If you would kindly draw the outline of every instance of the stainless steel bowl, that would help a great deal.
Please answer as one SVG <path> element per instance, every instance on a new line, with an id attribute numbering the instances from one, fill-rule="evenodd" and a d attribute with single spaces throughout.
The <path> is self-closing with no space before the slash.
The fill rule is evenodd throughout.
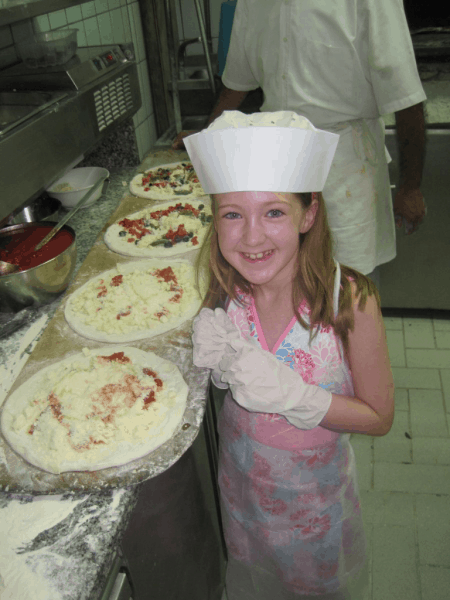
<path id="1" fill-rule="evenodd" d="M 49 197 L 39 197 L 32 202 L 13 217 L 8 220 L 8 225 L 12 225 L 22 223 L 26 223 L 39 222 L 44 220 L 59 221 L 59 211 L 62 205 L 60 201 Z"/>
<path id="2" fill-rule="evenodd" d="M 37 307 L 51 302 L 57 298 L 68 286 L 75 268 L 77 252 L 75 231 L 67 224 L 63 228 L 73 236 L 73 243 L 59 255 L 36 267 L 23 271 L 0 277 L 0 312 L 16 312 L 28 306 L 33 306 Z M 7 242 L 8 238 L 27 229 L 38 225 L 47 226 L 57 224 L 45 221 L 14 225 L 0 230 L 0 247 Z"/>

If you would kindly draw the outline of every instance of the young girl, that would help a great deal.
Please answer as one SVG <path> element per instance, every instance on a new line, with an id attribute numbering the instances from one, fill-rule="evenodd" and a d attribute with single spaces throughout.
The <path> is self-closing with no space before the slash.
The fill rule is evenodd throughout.
<path id="1" fill-rule="evenodd" d="M 321 193 L 336 145 L 336 136 L 315 129 L 308 121 L 292 113 L 263 113 L 247 116 L 233 111 L 218 118 L 209 129 L 185 139 L 186 146 L 204 189 L 211 194 L 214 218 L 208 242 L 201 251 L 209 253 L 210 283 L 202 308 L 194 323 L 194 364 L 212 369 L 213 383 L 228 390 L 219 419 L 220 451 L 219 482 L 228 560 L 226 585 L 228 600 L 364 600 L 367 582 L 366 554 L 353 451 L 349 442 L 350 433 L 384 436 L 393 424 L 394 390 L 377 290 L 369 278 L 333 260 L 331 239 Z"/>

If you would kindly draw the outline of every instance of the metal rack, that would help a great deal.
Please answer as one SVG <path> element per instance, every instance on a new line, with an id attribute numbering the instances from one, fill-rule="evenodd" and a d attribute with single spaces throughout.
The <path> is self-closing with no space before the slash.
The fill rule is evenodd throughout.
<path id="1" fill-rule="evenodd" d="M 211 89 L 215 96 L 216 86 L 213 68 L 211 25 L 209 0 L 203 0 L 205 17 L 203 15 L 199 0 L 194 0 L 200 33 L 199 37 L 188 39 L 180 44 L 177 27 L 175 0 L 165 0 L 165 5 L 168 41 L 170 59 L 171 77 L 168 88 L 172 95 L 176 132 L 179 133 L 182 129 L 182 120 L 179 94 L 180 90 L 190 90 Z M 190 44 L 202 42 L 205 62 L 201 65 L 196 65 L 197 69 L 189 78 L 186 73 L 187 61 L 185 55 L 186 49 Z"/>

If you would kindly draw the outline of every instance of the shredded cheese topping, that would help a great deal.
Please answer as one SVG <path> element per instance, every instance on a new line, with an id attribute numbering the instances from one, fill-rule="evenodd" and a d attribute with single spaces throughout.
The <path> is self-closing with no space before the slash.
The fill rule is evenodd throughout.
<path id="1" fill-rule="evenodd" d="M 111 443 L 129 442 L 138 443 L 148 437 L 152 427 L 164 417 L 175 399 L 175 392 L 167 389 L 160 375 L 151 369 L 135 364 L 123 351 L 103 356 L 90 355 L 89 350 L 85 349 L 80 359 L 68 364 L 63 364 L 56 369 L 47 371 L 27 405 L 13 422 L 13 430 L 30 436 L 34 447 L 55 454 L 62 453 L 67 460 L 75 459 L 82 454 L 96 454 Z"/>
<path id="2" fill-rule="evenodd" d="M 187 195 L 194 194 L 197 196 L 201 196 L 205 194 L 203 189 L 194 170 L 192 163 L 186 162 L 173 167 L 162 167 L 150 170 L 141 176 L 140 180 L 134 182 L 137 187 L 142 188 L 142 192 L 153 192 L 157 191 L 158 195 L 172 197 L 178 195 Z"/>
<path id="3" fill-rule="evenodd" d="M 90 282 L 82 292 L 69 300 L 71 309 L 83 324 L 94 327 L 98 331 L 114 334 L 127 333 L 139 330 L 150 330 L 170 320 L 176 320 L 186 314 L 186 310 L 200 298 L 194 286 L 195 277 L 194 269 L 189 263 L 175 263 L 171 266 L 161 269 L 151 267 L 145 270 L 135 269 L 131 272 L 125 272 L 120 264 L 103 279 L 97 278 Z"/>
<path id="4" fill-rule="evenodd" d="M 210 207 L 200 203 L 195 205 L 187 202 L 171 205 L 166 208 L 157 210 L 148 208 L 121 220 L 115 226 L 117 236 L 114 243 L 125 248 L 133 244 L 139 249 L 164 248 L 171 248 L 179 245 L 180 248 L 195 248 L 202 243 L 207 232 L 209 223 L 213 220 Z"/>

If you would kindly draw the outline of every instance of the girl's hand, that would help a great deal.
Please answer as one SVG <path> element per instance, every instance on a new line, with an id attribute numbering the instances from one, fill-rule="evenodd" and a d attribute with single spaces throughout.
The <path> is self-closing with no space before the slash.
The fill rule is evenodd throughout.
<path id="1" fill-rule="evenodd" d="M 300 375 L 284 364 L 268 352 L 254 346 L 248 342 L 241 339 L 230 341 L 230 346 L 236 353 L 229 352 L 219 363 L 219 368 L 222 372 L 221 381 L 229 384 L 234 398 L 238 403 L 249 411 L 282 414 L 295 426 L 302 429 L 310 429 L 316 427 L 321 421 L 329 409 L 332 397 L 331 393 L 317 386 L 306 384 Z"/>
<path id="2" fill-rule="evenodd" d="M 223 309 L 218 308 L 214 311 L 207 308 L 203 308 L 194 320 L 192 337 L 194 349 L 193 350 L 193 361 L 196 366 L 215 369 L 227 351 L 227 346 L 230 340 L 235 339 L 239 339 L 240 335 L 238 330 L 233 324 Z"/>

